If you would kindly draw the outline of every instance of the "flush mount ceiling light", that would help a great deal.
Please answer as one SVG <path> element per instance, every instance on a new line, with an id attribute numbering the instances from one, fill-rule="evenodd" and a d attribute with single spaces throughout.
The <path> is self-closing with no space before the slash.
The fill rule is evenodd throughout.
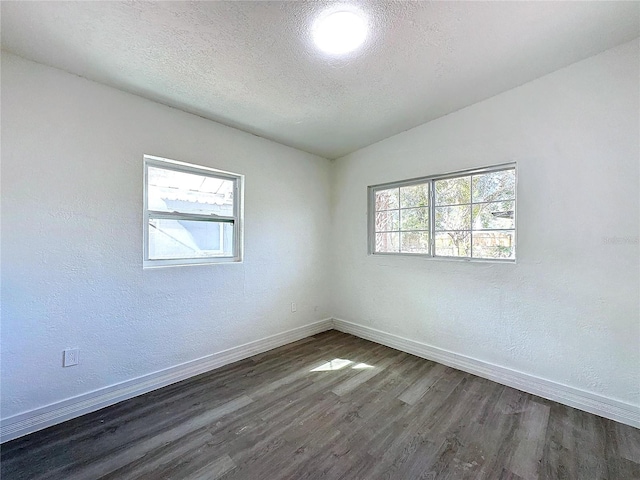
<path id="1" fill-rule="evenodd" d="M 337 55 L 348 53 L 358 48 L 364 41 L 367 35 L 367 23 L 363 15 L 358 12 L 349 10 L 342 10 L 338 11 L 332 11 L 324 14 L 319 17 L 314 24 L 313 29 L 313 38 L 318 48 L 328 54 Z"/>

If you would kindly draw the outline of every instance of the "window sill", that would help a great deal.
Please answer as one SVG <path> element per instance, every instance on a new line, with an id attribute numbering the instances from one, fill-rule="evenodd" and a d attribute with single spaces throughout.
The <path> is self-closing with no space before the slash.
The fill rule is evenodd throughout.
<path id="1" fill-rule="evenodd" d="M 405 257 L 422 258 L 428 260 L 451 262 L 449 261 L 468 263 L 489 263 L 512 264 L 516 264 L 516 259 L 487 259 L 463 257 L 431 256 L 433 255 L 410 253 L 386 253 L 378 252 L 376 253 L 369 253 L 368 256 L 373 257 L 383 257 L 387 258 L 392 257 Z"/>
<path id="2" fill-rule="evenodd" d="M 160 260 L 143 260 L 143 269 L 153 269 L 171 267 L 202 266 L 207 265 L 235 264 L 244 262 L 241 257 L 227 257 L 223 258 L 193 259 Z"/>

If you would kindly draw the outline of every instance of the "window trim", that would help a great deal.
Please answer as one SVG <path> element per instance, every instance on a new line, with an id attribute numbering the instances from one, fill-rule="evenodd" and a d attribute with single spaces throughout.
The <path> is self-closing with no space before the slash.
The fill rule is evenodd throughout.
<path id="1" fill-rule="evenodd" d="M 243 259 L 243 232 L 244 204 L 243 200 L 244 190 L 244 175 L 212 168 L 145 154 L 143 158 L 143 268 L 152 268 L 172 266 L 205 265 L 227 263 L 241 263 Z M 206 215 L 172 212 L 165 212 L 149 210 L 148 205 L 148 170 L 150 166 L 174 171 L 234 181 L 234 207 L 233 216 L 219 216 L 211 217 Z M 211 221 L 217 223 L 233 223 L 233 256 L 223 257 L 201 257 L 189 258 L 155 259 L 149 259 L 149 218 L 184 219 L 191 219 L 201 221 Z"/>
<path id="2" fill-rule="evenodd" d="M 514 228 L 509 230 L 514 232 L 514 251 L 517 252 L 517 217 L 517 195 L 518 171 L 516 161 L 501 164 L 426 176 L 368 186 L 367 191 L 367 208 L 368 256 L 403 256 L 418 257 L 435 260 L 489 263 L 516 263 L 517 253 L 514 259 L 504 258 L 481 258 L 435 255 L 435 192 L 434 185 L 435 181 L 469 176 L 477 174 L 490 173 L 513 169 L 515 176 L 514 217 Z M 375 195 L 376 191 L 415 185 L 429 183 L 429 253 L 393 252 L 375 252 Z M 473 201 L 468 205 L 474 205 Z M 490 202 L 477 202 L 481 203 L 492 203 Z"/>

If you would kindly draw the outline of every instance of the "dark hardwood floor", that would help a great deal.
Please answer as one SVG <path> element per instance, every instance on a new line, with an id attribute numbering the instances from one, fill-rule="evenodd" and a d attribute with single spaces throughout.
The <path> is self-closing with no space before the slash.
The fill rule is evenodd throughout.
<path id="1" fill-rule="evenodd" d="M 1 480 L 26 479 L 239 479 L 243 480 L 310 479 L 581 479 L 640 479 L 640 430 L 589 414 L 426 360 L 332 330 L 161 389 L 1 445 Z"/>

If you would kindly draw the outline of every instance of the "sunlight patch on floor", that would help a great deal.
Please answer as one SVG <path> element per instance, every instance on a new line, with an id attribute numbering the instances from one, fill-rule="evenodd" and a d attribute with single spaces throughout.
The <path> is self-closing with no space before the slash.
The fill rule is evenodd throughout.
<path id="1" fill-rule="evenodd" d="M 336 358 L 317 367 L 311 370 L 311 372 L 330 371 L 339 370 L 344 368 L 350 365 L 352 369 L 357 369 L 357 370 L 374 368 L 374 367 L 365 363 L 360 363 L 356 364 L 352 361 L 344 359 Z"/>
<path id="2" fill-rule="evenodd" d="M 328 371 L 339 370 L 353 363 L 352 361 L 343 359 L 336 358 L 318 367 L 311 370 L 312 372 L 323 371 Z"/>
<path id="3" fill-rule="evenodd" d="M 369 365 L 365 363 L 360 363 L 351 367 L 353 369 L 368 369 L 375 368 L 371 365 Z"/>

